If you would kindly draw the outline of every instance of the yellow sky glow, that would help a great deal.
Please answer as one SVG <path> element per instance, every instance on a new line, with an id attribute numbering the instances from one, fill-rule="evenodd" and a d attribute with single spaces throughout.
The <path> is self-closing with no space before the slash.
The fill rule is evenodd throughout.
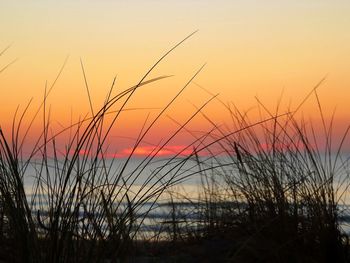
<path id="1" fill-rule="evenodd" d="M 0 69 L 15 58 L 19 59 L 0 75 L 0 117 L 2 126 L 10 126 L 15 109 L 19 103 L 23 109 L 28 101 L 33 97 L 33 113 L 42 100 L 46 81 L 48 86 L 52 84 L 66 56 L 70 56 L 63 73 L 49 97 L 48 102 L 51 107 L 53 125 L 68 125 L 72 116 L 76 120 L 90 111 L 80 64 L 81 57 L 85 68 L 95 109 L 102 105 L 114 76 L 118 76 L 115 93 L 136 84 L 153 63 L 176 43 L 193 31 L 199 29 L 198 33 L 178 48 L 152 72 L 149 78 L 165 75 L 175 76 L 144 87 L 137 92 L 129 108 L 148 108 L 129 113 L 121 119 L 123 124 L 116 133 L 136 135 L 148 113 L 154 117 L 203 64 L 208 63 L 195 82 L 226 102 L 231 101 L 244 111 L 256 104 L 256 95 L 272 110 L 283 92 L 283 108 L 290 104 L 295 108 L 317 82 L 327 75 L 326 80 L 318 91 L 328 117 L 337 107 L 337 120 L 341 127 L 349 122 L 350 74 L 350 2 L 344 0 L 276 1 L 229 0 L 149 1 L 90 0 L 86 1 L 17 1 L 3 0 L 0 5 L 0 50 L 11 44 L 11 48 L 0 57 Z M 182 123 L 187 117 L 210 98 L 209 94 L 192 83 L 166 114 Z M 207 107 L 206 114 L 220 123 L 229 121 L 228 116 L 220 111 L 220 103 L 216 101 Z M 315 119 L 318 115 L 315 100 L 310 99 L 302 109 L 303 114 Z M 204 129 L 210 126 L 204 118 L 197 117 L 193 122 L 193 128 Z M 175 129 L 176 125 L 165 116 L 166 127 L 158 127 L 160 133 L 166 134 L 168 129 Z M 35 123 L 35 129 L 40 130 L 40 125 Z"/>

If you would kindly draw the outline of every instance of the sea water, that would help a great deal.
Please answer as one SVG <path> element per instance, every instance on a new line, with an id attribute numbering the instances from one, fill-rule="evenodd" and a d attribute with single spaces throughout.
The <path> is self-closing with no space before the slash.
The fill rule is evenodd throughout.
<path id="1" fill-rule="evenodd" d="M 139 220 L 135 224 L 140 233 L 158 233 L 168 227 L 172 227 L 174 222 L 180 222 L 179 225 L 184 224 L 191 225 L 195 227 L 201 226 L 201 209 L 206 205 L 200 199 L 203 195 L 203 186 L 210 184 L 208 178 L 215 178 L 216 185 L 224 185 L 225 181 L 224 177 L 220 175 L 220 169 L 225 169 L 227 173 L 234 173 L 235 169 L 230 165 L 217 169 L 218 163 L 212 159 L 193 160 L 184 158 L 173 159 L 170 161 L 167 159 L 156 158 L 149 162 L 147 160 L 139 158 L 134 158 L 130 160 L 124 159 L 104 160 L 104 162 L 99 162 L 95 167 L 94 173 L 98 176 L 105 176 L 108 174 L 110 181 L 122 174 L 121 178 L 118 182 L 123 188 L 127 187 L 129 192 L 128 197 L 130 203 L 127 203 L 125 198 L 120 200 L 114 200 L 121 209 L 128 209 L 128 206 L 140 202 L 133 211 L 133 216 Z M 47 170 L 40 169 L 44 166 L 38 161 L 32 161 L 26 168 L 22 175 L 26 194 L 28 201 L 33 207 L 33 213 L 36 213 L 39 206 L 43 217 L 47 211 L 46 196 L 41 196 L 39 205 L 38 202 L 38 195 L 34 190 L 38 182 L 38 175 L 42 173 L 42 188 L 49 187 L 46 174 L 48 172 L 51 179 L 51 187 L 56 176 L 60 176 L 60 171 L 63 167 L 62 162 L 50 163 Z M 338 208 L 340 212 L 341 227 L 345 232 L 350 233 L 350 228 L 348 224 L 350 222 L 349 201 L 346 187 L 347 183 L 340 180 L 350 180 L 342 174 L 340 178 L 335 177 L 335 187 L 342 185 L 339 192 L 346 192 L 343 196 Z M 151 198 L 140 201 L 144 195 L 162 185 L 166 186 L 163 191 Z M 77 165 L 74 165 L 69 179 L 74 181 L 77 174 Z M 91 162 L 85 168 L 85 175 L 81 177 L 87 176 L 88 172 L 91 167 Z M 61 176 L 67 174 L 67 170 L 61 173 Z M 84 211 L 80 211 L 82 217 Z M 46 195 L 43 191 L 41 194 Z M 226 161 L 222 158 L 222 162 Z M 192 222 L 195 224 L 187 224 Z"/>

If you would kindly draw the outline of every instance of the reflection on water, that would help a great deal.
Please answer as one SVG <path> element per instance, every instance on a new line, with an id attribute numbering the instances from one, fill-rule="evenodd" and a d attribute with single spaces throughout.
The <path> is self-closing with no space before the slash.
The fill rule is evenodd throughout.
<path id="1" fill-rule="evenodd" d="M 89 177 L 93 173 L 98 177 L 108 177 L 108 182 L 119 182 L 115 185 L 118 195 L 113 197 L 117 215 L 127 209 L 131 202 L 133 206 L 133 216 L 142 222 L 140 230 L 144 232 L 156 232 L 176 221 L 180 228 L 182 224 L 188 227 L 189 223 L 194 222 L 196 227 L 200 226 L 202 214 L 205 204 L 200 200 L 203 195 L 203 182 L 203 174 L 212 176 L 215 180 L 218 193 L 225 191 L 224 177 L 214 169 L 199 167 L 196 161 L 179 159 L 175 159 L 170 162 L 164 159 L 157 159 L 146 165 L 142 159 L 133 159 L 125 166 L 125 159 L 117 159 L 112 161 L 107 159 L 101 167 L 97 167 L 92 171 L 86 169 L 81 178 Z M 25 171 L 23 178 L 27 197 L 33 208 L 33 213 L 40 209 L 41 216 L 46 217 L 48 213 L 48 195 L 44 192 L 55 184 L 55 177 L 65 176 L 65 172 L 63 167 L 48 166 L 48 170 L 43 170 L 41 164 L 32 162 Z M 335 177 L 334 185 L 336 190 L 342 194 L 339 209 L 341 227 L 345 232 L 350 233 L 350 227 L 349 198 L 347 184 L 342 180 L 347 179 L 347 174 L 342 174 L 339 178 Z M 151 198 L 142 199 L 158 187 L 169 184 L 165 190 Z M 46 180 L 41 180 L 41 193 L 34 192 L 39 174 Z M 235 170 L 229 165 L 219 168 L 234 176 Z M 80 171 L 73 169 L 69 181 L 75 180 Z M 81 207 L 78 214 L 83 218 L 86 212 Z M 210 167 L 215 167 L 216 163 L 211 160 Z M 204 169 L 206 173 L 200 173 L 199 169 Z M 124 199 L 127 192 L 128 202 Z M 98 212 L 94 215 L 98 217 Z M 222 184 L 223 188 L 219 189 Z M 119 180 L 114 180 L 119 177 Z"/>

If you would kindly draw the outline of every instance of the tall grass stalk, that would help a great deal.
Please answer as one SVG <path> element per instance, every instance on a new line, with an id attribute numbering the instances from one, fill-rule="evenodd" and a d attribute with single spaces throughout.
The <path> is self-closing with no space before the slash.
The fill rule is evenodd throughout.
<path id="1" fill-rule="evenodd" d="M 217 252 L 216 259 L 242 262 L 349 262 L 349 245 L 348 234 L 342 229 L 341 218 L 346 217 L 347 194 L 349 187 L 349 160 L 345 157 L 343 149 L 349 132 L 349 127 L 345 129 L 343 136 L 335 144 L 333 130 L 333 116 L 327 124 L 316 89 L 312 91 L 315 96 L 319 110 L 322 129 L 316 130 L 312 124 L 302 119 L 297 119 L 295 110 L 281 116 L 279 106 L 272 114 L 258 99 L 262 120 L 273 118 L 269 121 L 261 121 L 260 125 L 250 122 L 247 114 L 230 105 L 225 105 L 233 121 L 232 128 L 219 127 L 209 120 L 217 131 L 213 139 L 219 146 L 223 155 L 213 155 L 208 159 L 204 160 L 197 157 L 197 163 L 202 174 L 203 195 L 196 206 L 198 211 L 202 215 L 198 223 L 201 227 L 197 235 L 200 240 L 216 240 L 220 245 L 210 247 Z"/>
<path id="2" fill-rule="evenodd" d="M 164 190 L 189 176 L 189 172 L 183 173 L 181 169 L 190 160 L 191 156 L 180 158 L 182 151 L 175 153 L 173 158 L 159 169 L 147 173 L 159 152 L 172 142 L 176 137 L 212 98 L 209 100 L 161 144 L 160 144 L 136 166 L 132 166 L 132 160 L 136 149 L 143 143 L 145 136 L 149 134 L 160 118 L 199 73 L 202 66 L 194 75 L 149 124 L 145 123 L 137 139 L 129 156 L 125 158 L 119 169 L 114 170 L 116 159 L 107 160 L 106 156 L 109 149 L 107 143 L 112 128 L 117 124 L 121 114 L 125 111 L 135 92 L 144 85 L 166 78 L 165 76 L 147 80 L 148 76 L 159 63 L 177 47 L 194 34 L 194 32 L 173 47 L 156 62 L 135 86 L 114 95 L 115 78 L 100 110 L 94 111 L 83 63 L 81 65 L 91 110 L 91 117 L 88 116 L 55 134 L 50 131 L 51 113 L 47 103 L 47 98 L 65 67 L 66 60 L 52 86 L 46 87 L 43 102 L 35 113 L 27 128 L 23 130 L 23 123 L 31 102 L 27 106 L 19 117 L 15 113 L 12 130 L 10 134 L 0 129 L 0 188 L 2 224 L 1 233 L 1 242 L 12 252 L 16 251 L 10 261 L 17 262 L 123 262 L 133 254 L 133 242 L 150 210 L 154 207 Z M 29 154 L 24 154 L 25 140 L 34 121 L 42 113 L 42 131 Z M 30 194 L 25 186 L 27 172 L 29 167 L 35 170 L 33 187 Z M 63 150 L 57 141 L 59 135 L 69 132 L 70 136 Z M 190 144 L 194 147 L 199 141 L 194 141 Z M 137 191 L 135 185 L 142 182 Z M 151 204 L 145 209 L 145 203 Z"/>

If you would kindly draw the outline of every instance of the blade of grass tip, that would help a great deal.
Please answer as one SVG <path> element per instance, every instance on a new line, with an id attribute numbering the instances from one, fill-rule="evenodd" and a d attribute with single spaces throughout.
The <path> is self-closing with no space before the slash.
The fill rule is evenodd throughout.
<path id="1" fill-rule="evenodd" d="M 223 136 L 225 135 L 223 130 L 215 123 L 202 111 L 200 111 L 201 115 L 214 127 L 215 127 L 218 132 Z M 214 95 L 216 94 L 211 95 L 211 96 L 219 101 L 221 100 L 219 98 L 218 100 L 219 92 L 218 94 Z M 198 110 L 198 107 L 194 104 L 190 102 L 195 109 Z"/>
<path id="2" fill-rule="evenodd" d="M 197 30 L 193 32 L 186 37 L 175 45 L 169 50 L 159 59 L 154 63 L 146 73 L 140 80 L 133 90 L 132 89 L 129 95 L 121 107 L 122 110 L 126 105 L 127 103 L 130 99 L 133 94 L 140 85 L 153 70 L 154 68 L 155 70 L 156 66 L 178 47 L 188 39 L 198 32 L 198 30 Z M 112 126 L 114 122 L 113 120 L 112 124 Z M 109 133 L 109 132 L 110 131 L 106 132 Z M 103 141 L 102 144 L 104 141 L 103 139 Z"/>
<path id="3" fill-rule="evenodd" d="M 179 42 L 169 50 L 157 61 L 153 65 L 146 73 L 141 79 L 139 82 L 139 84 L 141 84 L 145 78 L 149 75 L 158 64 L 174 50 L 188 39 L 194 35 L 194 34 L 198 32 L 198 29 L 190 34 L 182 40 Z"/>
<path id="4" fill-rule="evenodd" d="M 15 126 L 16 118 L 18 111 L 19 107 L 18 105 L 16 109 L 15 116 L 13 117 L 12 128 L 12 151 L 16 158 L 17 159 L 19 151 L 17 149 L 18 138 L 18 134 L 20 127 L 22 121 L 24 116 L 28 109 L 30 104 L 31 104 L 32 98 L 27 105 L 27 106 L 24 110 L 21 117 L 20 118 L 17 129 L 16 134 L 15 136 L 15 130 L 16 130 Z"/>
<path id="5" fill-rule="evenodd" d="M 194 81 L 192 83 L 207 93 L 212 96 L 216 95 L 208 90 L 201 85 Z M 218 97 L 215 99 L 220 103 L 227 109 L 231 112 L 231 110 L 226 103 L 225 103 Z"/>
<path id="6" fill-rule="evenodd" d="M 188 39 L 198 32 L 198 30 L 197 30 L 193 32 L 186 37 L 175 45 L 162 56 L 161 57 L 161 58 L 157 60 L 143 76 L 135 87 L 135 89 L 132 89 L 129 95 L 124 102 L 120 109 L 123 109 L 126 105 L 130 99 L 133 94 L 140 85 L 153 70 L 154 68 L 155 70 L 156 66 L 178 47 Z M 118 116 L 116 116 L 109 128 L 106 134 L 107 135 L 110 131 L 111 128 L 116 120 Z M 106 138 L 106 135 L 102 141 L 102 145 L 103 144 Z"/>
<path id="7" fill-rule="evenodd" d="M 98 147 L 95 158 L 97 158 L 99 152 L 100 154 L 100 151 L 102 155 L 102 160 L 104 164 L 103 167 L 105 167 L 105 159 L 102 152 L 101 151 L 102 145 L 101 146 L 102 131 L 104 116 L 105 116 L 103 113 L 100 124 L 100 130 L 96 123 L 95 124 L 95 135 L 97 135 L 98 144 L 97 142 Z M 80 62 L 83 74 L 85 85 L 87 93 L 90 106 L 90 108 L 92 116 L 95 116 L 93 108 L 93 105 L 89 87 L 86 75 L 85 70 L 82 59 L 80 57 Z M 112 86 L 110 88 L 106 99 L 108 100 L 112 91 L 113 90 L 116 78 L 116 76 L 113 80 Z M 102 108 L 103 109 L 104 109 L 106 105 L 106 102 Z"/>
<path id="8" fill-rule="evenodd" d="M 131 92 L 135 89 L 139 88 L 140 87 L 156 81 L 175 76 L 173 75 L 165 75 L 161 76 L 144 81 L 140 84 L 137 84 L 119 93 L 113 97 L 109 100 L 105 102 L 105 106 L 108 110 L 110 107 L 110 105 L 112 105 L 117 101 Z M 99 112 L 102 112 L 103 108 L 102 109 L 101 108 Z M 95 114 L 98 115 L 98 114 L 99 113 Z"/>
<path id="9" fill-rule="evenodd" d="M 15 132 L 15 129 L 17 116 L 19 109 L 19 105 L 17 105 L 14 116 L 12 121 L 12 125 L 11 129 L 12 133 L 12 149 L 14 153 L 16 148 Z"/>
<path id="10" fill-rule="evenodd" d="M 331 124 L 327 130 L 326 123 L 323 111 L 320 100 L 318 95 L 317 90 L 314 90 L 315 97 L 317 102 L 317 107 L 318 105 L 319 112 L 321 119 L 325 137 L 326 143 L 325 148 L 325 152 L 328 153 L 324 155 L 324 162 L 327 166 L 327 159 L 326 161 L 327 155 L 328 154 L 330 154 L 331 148 L 331 141 L 330 134 Z M 331 168 L 331 163 L 329 164 L 329 168 Z M 331 159 L 330 157 L 328 161 L 331 162 Z"/>
<path id="11" fill-rule="evenodd" d="M 205 64 L 192 76 L 192 77 L 186 84 L 167 105 L 167 106 L 162 109 L 162 110 L 142 134 L 143 135 L 139 135 L 139 137 L 134 146 L 131 153 L 129 155 L 120 172 L 120 175 L 122 175 L 135 151 L 137 147 L 142 141 L 143 139 L 156 122 L 160 117 L 166 110 L 184 90 L 191 82 L 201 71 L 204 68 Z M 156 154 L 163 148 L 164 148 L 165 144 L 157 150 L 153 157 L 151 157 L 147 164 L 151 161 Z M 135 178 L 134 180 L 136 180 L 140 174 L 140 172 Z M 105 140 L 106 136 L 104 139 Z"/>
<path id="12" fill-rule="evenodd" d="M 90 121 L 97 116 L 91 117 L 86 117 L 86 115 L 83 119 L 77 122 L 73 123 L 67 127 L 63 128 L 62 130 L 57 132 L 50 137 L 47 142 L 49 142 L 53 140 L 55 138 L 67 131 L 76 126 L 80 126 L 81 125 L 85 122 Z M 156 110 L 160 108 L 129 108 L 127 109 L 122 110 L 125 111 L 144 110 Z M 32 154 L 31 156 L 33 156 L 44 147 L 44 144 L 38 146 L 39 144 L 38 143 L 35 145 L 39 147 L 34 147 L 35 149 Z M 120 110 L 115 110 L 117 111 L 111 111 L 106 113 L 108 116 L 108 114 L 112 114 L 120 112 Z M 73 139 L 76 137 L 75 135 Z"/>
<path id="13" fill-rule="evenodd" d="M 188 86 L 198 75 L 203 69 L 204 68 L 206 64 L 203 64 L 191 78 L 184 86 L 171 100 L 162 110 L 152 122 L 149 126 L 145 131 L 141 137 L 139 141 L 141 142 L 146 135 L 149 131 L 154 125 L 157 121 L 163 114 L 173 103 L 183 92 Z M 212 97 L 208 102 L 217 97 L 219 95 L 216 95 Z"/>
<path id="14" fill-rule="evenodd" d="M 292 119 L 295 115 L 301 108 L 310 97 L 324 82 L 327 79 L 328 75 L 327 73 L 312 89 L 304 98 L 299 104 L 293 112 L 292 110 L 290 117 L 289 115 L 289 119 Z M 272 115 L 267 109 L 261 101 L 259 101 L 257 97 L 255 97 L 260 105 L 264 108 L 266 112 L 272 116 Z M 278 132 L 277 137 L 279 137 L 280 133 L 283 132 L 285 132 L 283 128 L 281 126 L 282 130 L 279 134 Z M 286 126 L 288 122 L 289 121 L 287 121 Z"/>
<path id="15" fill-rule="evenodd" d="M 198 30 L 197 30 L 190 34 L 182 40 L 175 45 L 169 50 L 159 59 L 154 63 L 146 73 L 140 80 L 139 83 L 134 87 L 136 88 L 132 90 L 129 95 L 124 102 L 120 109 L 123 109 L 126 105 L 130 99 L 133 94 L 140 85 L 153 70 L 154 69 L 155 69 L 158 64 L 163 60 L 173 51 L 188 39 L 198 32 Z M 112 122 L 112 123 L 109 128 L 111 128 L 117 118 L 117 115 L 116 117 Z M 103 144 L 106 138 L 106 136 L 101 143 Z M 109 133 L 110 129 L 107 131 L 107 135 Z"/>
<path id="16" fill-rule="evenodd" d="M 17 126 L 16 129 L 15 141 L 16 143 L 16 150 L 20 152 L 18 148 L 17 150 L 17 146 L 19 141 L 19 131 L 20 131 L 23 120 L 33 100 L 33 98 L 31 98 L 28 103 L 23 112 L 21 116 Z"/>
<path id="17" fill-rule="evenodd" d="M 304 98 L 301 102 L 293 112 L 291 117 L 293 117 L 300 109 L 309 98 L 315 91 L 316 90 L 324 83 L 328 76 L 328 74 L 326 74 L 314 87 Z"/>
<path id="18" fill-rule="evenodd" d="M 317 104 L 319 111 L 323 127 L 325 135 L 327 135 L 327 131 L 324 115 L 320 100 L 318 95 L 317 90 L 313 90 L 313 92 L 314 92 L 317 103 Z M 327 137 L 329 136 L 326 136 L 326 139 L 328 139 Z M 327 144 L 328 146 L 328 143 Z"/>
<path id="19" fill-rule="evenodd" d="M 78 121 L 73 123 L 72 118 L 72 116 L 73 114 L 71 110 L 71 118 L 70 125 L 68 126 L 64 126 L 61 122 L 57 121 L 56 122 L 62 129 L 54 134 L 50 138 L 58 137 L 58 136 L 67 131 L 71 132 L 70 133 L 68 141 L 71 141 L 72 139 L 71 128 L 80 125 L 85 122 L 92 120 L 95 117 L 84 117 L 82 121 Z M 122 110 L 125 111 L 131 111 L 150 110 L 159 110 L 162 108 L 150 107 L 148 108 L 129 108 Z M 121 138 L 129 139 L 134 141 L 136 139 L 134 138 L 133 138 L 125 136 L 112 136 L 110 137 Z M 115 111 L 110 111 L 105 113 L 105 115 L 109 115 L 114 114 L 119 112 L 121 110 L 113 110 Z"/>
<path id="20" fill-rule="evenodd" d="M 141 86 L 145 85 L 152 82 L 171 77 L 174 75 L 165 75 L 167 76 L 162 76 L 146 81 L 145 81 L 122 92 L 108 101 L 106 101 L 104 105 L 100 110 L 93 118 L 102 118 L 106 114 L 110 114 L 110 112 L 107 112 L 115 102 L 125 96 L 130 92 L 130 93 L 134 92 L 134 90 Z M 116 111 L 112 111 L 112 112 L 117 113 L 115 117 L 113 119 L 107 130 L 103 139 L 100 145 L 100 146 L 104 146 L 103 145 L 114 124 L 118 118 L 121 112 L 125 111 L 125 106 L 130 97 L 130 94 L 129 96 L 124 103 L 120 109 Z M 109 100 L 109 95 L 108 98 Z"/>
<path id="21" fill-rule="evenodd" d="M 147 135 L 150 130 L 154 125 L 156 122 L 170 106 L 181 94 L 191 82 L 201 71 L 204 68 L 205 64 L 191 77 L 191 78 L 185 85 L 162 110 L 151 123 L 145 130 L 136 143 L 135 146 L 128 157 L 127 160 L 122 168 L 120 173 L 122 174 L 126 168 L 126 166 L 130 160 L 133 155 L 133 154 L 135 151 L 137 146 L 142 142 L 143 138 Z M 164 143 L 163 147 L 160 147 L 155 154 L 156 155 L 165 145 Z M 151 159 L 146 163 L 148 164 L 153 158 L 149 158 Z"/>
<path id="22" fill-rule="evenodd" d="M 107 110 L 112 107 L 115 102 L 125 96 L 130 92 L 139 87 L 148 83 L 152 82 L 169 77 L 170 76 L 161 76 L 141 83 L 141 84 L 135 86 L 127 90 L 122 92 L 114 97 L 104 107 L 100 109 L 98 113 L 95 114 L 90 120 L 91 120 L 87 127 L 84 131 L 78 143 L 77 148 L 77 149 L 81 148 L 84 143 L 86 140 L 86 138 L 90 132 L 91 128 L 98 119 L 103 118 L 103 115 L 106 114 Z M 117 112 L 117 115 L 109 126 L 104 139 L 101 143 L 101 145 L 103 145 L 105 140 L 113 125 L 120 113 L 124 110 L 122 106 Z M 62 131 L 55 135 L 61 134 L 64 131 Z M 76 158 L 75 154 L 72 160 Z M 125 102 L 124 105 L 125 107 Z"/>
<path id="23" fill-rule="evenodd" d="M 20 145 L 19 150 L 21 151 L 25 140 L 34 122 L 42 107 L 44 102 L 42 101 L 36 112 L 33 117 L 29 124 L 28 128 L 27 128 L 23 138 Z M 67 55 L 54 81 L 46 94 L 45 100 L 47 98 L 56 84 L 64 69 L 68 61 L 69 57 L 68 55 Z"/>
<path id="24" fill-rule="evenodd" d="M 284 133 L 290 141 L 294 147 L 295 147 L 299 154 L 300 151 L 293 139 L 287 131 L 286 128 L 288 124 L 292 119 L 294 117 L 290 116 L 285 124 L 283 125 L 279 122 L 274 123 L 279 125 L 278 126 L 281 128 L 281 131 L 278 132 L 275 137 L 278 138 L 279 138 L 282 133 Z M 255 97 L 255 98 L 258 103 L 265 111 L 269 116 L 273 118 L 275 115 L 270 112 L 267 108 L 260 100 L 258 97 Z M 296 125 L 297 127 L 297 125 L 294 121 L 294 125 Z M 293 113 L 293 111 L 289 111 L 292 113 Z"/>
<path id="25" fill-rule="evenodd" d="M 106 115 L 109 113 L 105 111 L 107 113 L 103 115 L 101 120 L 99 132 L 98 137 L 98 147 L 96 157 L 96 158 L 99 156 L 97 156 L 100 151 L 100 149 L 103 146 L 100 147 L 100 141 L 102 137 L 103 128 L 104 124 L 105 115 Z M 110 99 L 112 93 L 115 86 L 116 80 L 116 75 L 113 79 L 112 84 L 110 87 L 108 92 L 104 103 L 102 109 L 104 109 L 104 111 L 107 104 Z M 103 163 L 103 167 L 105 171 L 106 175 L 107 173 L 108 175 L 106 167 L 105 158 L 103 151 L 101 151 L 101 158 Z M 94 116 L 92 108 L 92 103 L 90 103 L 93 116 Z M 96 132 L 98 132 L 97 129 L 96 127 Z"/>
<path id="26" fill-rule="evenodd" d="M 222 104 L 229 112 L 231 117 L 232 123 L 235 123 L 234 117 L 233 117 L 235 114 L 234 115 L 233 111 L 230 106 L 230 103 L 224 103 L 218 96 L 217 98 L 218 102 Z M 234 107 L 236 111 L 238 111 L 242 119 L 243 120 L 247 116 L 249 111 L 253 109 L 253 107 L 249 108 L 245 113 L 246 114 L 242 115 L 241 112 L 239 112 L 236 106 L 233 104 Z M 194 84 L 203 90 L 210 95 L 213 96 L 214 94 L 202 86 L 195 82 L 192 83 Z M 221 129 L 220 128 L 220 133 L 222 133 Z"/>
<path id="27" fill-rule="evenodd" d="M 123 91 L 116 95 L 106 102 L 105 103 L 104 107 L 103 107 L 95 114 L 94 118 L 98 119 L 99 118 L 104 114 L 119 100 L 125 96 L 130 93 L 134 90 L 140 87 L 159 80 L 171 77 L 174 75 L 165 75 L 163 76 L 158 77 L 145 81 L 144 81 L 140 84 L 135 85 Z M 124 110 L 122 109 L 117 110 L 119 111 L 114 111 L 116 112 L 120 112 Z"/>
<path id="28" fill-rule="evenodd" d="M 276 118 L 274 122 L 273 135 L 274 133 L 273 140 L 273 147 L 272 145 L 273 152 L 273 156 L 275 156 L 276 149 L 275 144 L 276 146 L 276 141 L 278 137 L 279 133 L 277 133 L 277 124 L 280 125 Z M 279 112 L 280 107 L 282 102 L 284 91 L 284 89 L 282 89 L 281 93 L 278 99 L 274 115 L 277 116 Z"/>
<path id="29" fill-rule="evenodd" d="M 226 139 L 235 134 L 237 134 L 243 131 L 256 126 L 260 125 L 264 123 L 275 119 L 278 118 L 289 115 L 290 113 L 291 112 L 286 112 L 288 113 L 281 114 L 277 116 L 269 118 L 264 119 L 260 121 L 256 122 L 252 124 L 247 125 L 234 131 L 230 132 L 224 136 L 221 137 L 209 143 L 204 147 L 197 149 L 197 152 L 200 152 L 209 147 L 221 141 Z"/>
<path id="30" fill-rule="evenodd" d="M 80 57 L 80 62 L 83 75 L 84 79 L 85 86 L 87 93 L 90 106 L 90 108 L 92 116 L 94 116 L 94 113 L 92 99 L 90 93 L 89 87 L 85 71 L 82 59 Z"/>
<path id="31" fill-rule="evenodd" d="M 102 138 L 102 134 L 103 130 L 102 128 L 104 125 L 104 116 L 110 113 L 106 110 L 107 105 L 110 100 L 110 98 L 114 89 L 116 81 L 116 77 L 118 76 L 114 76 L 112 83 L 106 97 L 102 108 L 105 113 L 102 117 L 101 123 L 101 127 L 99 131 L 98 140 L 99 138 L 99 144 L 97 145 L 100 145 L 100 138 Z M 102 154 L 102 159 L 104 163 L 105 163 L 103 155 Z M 91 103 L 90 103 L 91 109 L 92 109 Z M 93 110 L 92 112 L 92 113 L 94 117 Z"/>
<path id="32" fill-rule="evenodd" d="M 107 95 L 105 100 L 104 105 L 106 105 L 110 99 L 111 96 L 115 86 L 117 76 L 114 76 L 112 84 Z"/>
<path id="33" fill-rule="evenodd" d="M 201 115 L 215 128 L 213 129 L 217 131 L 222 135 L 220 136 L 225 136 L 225 134 L 222 128 L 215 123 L 202 111 L 200 111 Z M 219 142 L 221 148 L 225 149 L 225 152 L 228 153 L 228 151 L 225 146 L 220 143 L 222 142 Z M 193 103 L 192 105 L 197 109 L 198 109 Z M 219 101 L 221 100 L 216 97 L 215 98 Z M 209 148 L 208 150 L 211 152 Z M 216 95 L 217 97 L 218 95 L 218 94 Z M 215 95 L 211 95 L 214 96 L 215 96 Z M 224 103 L 223 105 L 225 105 Z M 229 143 L 230 145 L 230 142 Z"/>
<path id="34" fill-rule="evenodd" d="M 164 147 L 169 144 L 169 143 L 189 122 L 205 107 L 214 99 L 215 99 L 215 95 L 214 97 L 212 97 L 203 104 L 188 120 L 171 135 L 162 145 L 162 146 L 157 149 L 157 150 L 149 160 L 148 159 L 147 165 L 151 162 Z M 146 191 L 142 196 L 141 198 L 142 198 L 147 194 L 149 193 L 150 189 L 152 189 L 159 181 L 158 179 L 151 187 L 151 188 Z M 158 173 L 164 169 L 166 165 L 163 165 L 158 171 Z M 140 191 L 136 194 L 138 195 L 140 192 Z"/>
<path id="35" fill-rule="evenodd" d="M 215 99 L 225 107 L 223 108 L 226 108 L 230 114 L 232 121 L 232 123 L 234 123 L 233 114 L 233 112 L 231 108 L 229 103 L 226 104 L 226 103 L 222 101 L 218 96 L 217 98 Z M 207 93 L 212 96 L 214 96 L 214 94 L 205 88 L 201 85 L 200 85 L 197 83 L 193 81 L 193 85 L 194 84 L 198 87 L 203 90 Z"/>
<path id="36" fill-rule="evenodd" d="M 0 57 L 1 56 L 14 44 L 11 44 L 9 45 L 3 49 L 0 53 Z"/>
<path id="37" fill-rule="evenodd" d="M 6 65 L 1 69 L 0 70 L 0 74 L 3 72 L 13 64 L 18 61 L 18 58 L 15 59 Z"/>
<path id="38" fill-rule="evenodd" d="M 199 138 L 195 133 L 195 132 L 192 131 L 185 127 L 184 126 L 184 131 L 185 131 L 190 135 L 197 141 L 201 140 L 200 139 Z M 181 125 L 181 123 L 177 121 L 169 115 L 166 115 L 166 117 L 170 119 L 173 122 L 180 127 Z M 200 144 L 203 145 L 205 139 L 202 139 L 204 140 L 200 141 Z M 175 151 L 174 153 L 176 153 Z M 215 130 L 215 127 L 214 128 Z"/>

